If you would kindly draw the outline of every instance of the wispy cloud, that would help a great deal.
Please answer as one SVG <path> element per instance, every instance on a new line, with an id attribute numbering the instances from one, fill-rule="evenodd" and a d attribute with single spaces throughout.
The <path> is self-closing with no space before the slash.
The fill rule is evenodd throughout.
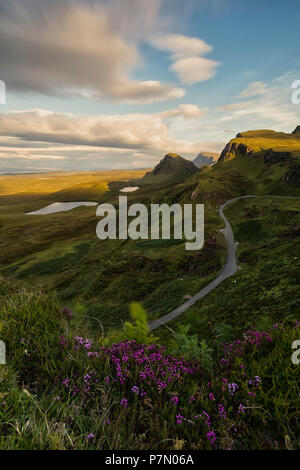
<path id="1" fill-rule="evenodd" d="M 239 96 L 254 96 L 254 90 L 257 97 L 250 101 L 225 105 L 216 109 L 219 111 L 232 111 L 229 115 L 222 116 L 218 119 L 222 122 L 238 120 L 244 127 L 247 122 L 250 129 L 268 128 L 272 127 L 274 130 L 291 132 L 299 122 L 299 112 L 297 106 L 293 105 L 291 101 L 291 84 L 297 75 L 291 71 L 287 73 L 273 80 L 267 84 L 260 82 L 251 82 L 257 85 L 250 84 Z M 249 93 L 245 94 L 246 89 Z M 262 92 L 258 93 L 259 89 Z"/>
<path id="2" fill-rule="evenodd" d="M 181 116 L 187 119 L 192 119 L 197 118 L 203 116 L 206 112 L 206 110 L 196 105 L 190 104 L 181 104 L 176 108 L 161 112 L 158 115 L 163 118 L 173 117 L 177 117 Z"/>
<path id="3" fill-rule="evenodd" d="M 182 83 L 187 84 L 191 84 L 208 80 L 215 75 L 220 62 L 202 57 L 206 54 L 212 51 L 213 47 L 200 38 L 190 37 L 178 34 L 167 34 L 167 35 L 157 38 L 152 39 L 152 44 L 159 49 L 170 53 L 170 57 L 173 63 L 171 64 L 170 68 L 177 76 Z"/>
<path id="4" fill-rule="evenodd" d="M 180 98 L 186 94 L 184 90 L 173 85 L 154 81 L 139 81 L 130 79 L 130 73 L 140 62 L 139 52 L 135 42 L 120 34 L 113 23 L 109 8 L 105 8 L 102 4 L 79 1 L 59 0 L 45 1 L 29 0 L 25 2 L 17 0 L 8 3 L 0 0 L 1 15 L 0 22 L 0 62 L 6 66 L 1 69 L 1 77 L 7 84 L 10 90 L 66 95 L 74 94 L 93 99 L 108 98 L 131 103 L 145 103 Z M 155 1 L 156 8 L 148 6 L 145 10 L 151 21 L 156 17 L 161 2 Z"/>
<path id="5" fill-rule="evenodd" d="M 221 106 L 216 109 L 219 111 L 234 111 L 242 109 L 246 109 L 248 107 L 253 104 L 253 101 L 243 101 L 245 102 L 233 103 Z"/>
<path id="6" fill-rule="evenodd" d="M 266 94 L 268 90 L 267 88 L 267 84 L 265 82 L 259 81 L 255 81 L 250 83 L 249 84 L 241 93 L 237 95 L 237 98 L 254 97 L 252 96 L 262 95 Z"/>

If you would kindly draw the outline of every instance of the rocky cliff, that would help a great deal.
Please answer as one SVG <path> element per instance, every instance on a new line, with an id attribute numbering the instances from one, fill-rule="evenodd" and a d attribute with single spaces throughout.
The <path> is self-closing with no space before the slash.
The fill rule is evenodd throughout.
<path id="1" fill-rule="evenodd" d="M 215 164 L 219 156 L 220 155 L 216 153 L 212 153 L 202 152 L 198 154 L 193 161 L 194 165 L 195 165 L 199 168 L 200 168 L 204 165 L 208 165 L 209 166 Z"/>

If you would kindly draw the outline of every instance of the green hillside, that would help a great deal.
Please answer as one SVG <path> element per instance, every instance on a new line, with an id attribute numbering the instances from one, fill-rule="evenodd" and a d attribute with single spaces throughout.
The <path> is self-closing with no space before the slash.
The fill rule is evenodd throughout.
<path id="1" fill-rule="evenodd" d="M 136 186 L 144 188 L 154 186 L 164 186 L 169 188 L 184 181 L 194 174 L 198 172 L 198 169 L 193 162 L 185 159 L 179 155 L 174 153 L 167 153 L 164 157 L 155 167 L 154 169 L 148 172 L 140 178 L 126 181 L 116 181 L 109 183 L 109 188 L 118 190 L 126 184 L 128 186 Z"/>
<path id="2" fill-rule="evenodd" d="M 180 182 L 184 180 L 198 171 L 198 169 L 192 162 L 185 159 L 180 156 L 180 155 L 172 153 L 168 153 L 151 172 L 149 172 L 139 180 L 137 180 L 137 184 L 143 185 L 156 184 L 161 184 L 165 183 L 172 184 Z"/>
<path id="3" fill-rule="evenodd" d="M 224 201 L 232 197 L 247 194 L 259 194 L 300 195 L 300 134 L 289 134 L 266 130 L 241 132 L 225 146 L 217 163 L 211 167 L 206 167 L 200 170 L 191 180 L 197 185 L 193 195 L 193 199 Z"/>

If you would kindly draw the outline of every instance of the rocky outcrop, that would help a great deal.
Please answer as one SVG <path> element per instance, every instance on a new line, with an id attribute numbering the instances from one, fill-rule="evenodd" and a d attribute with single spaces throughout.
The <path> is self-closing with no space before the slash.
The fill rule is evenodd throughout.
<path id="1" fill-rule="evenodd" d="M 193 162 L 186 160 L 178 155 L 167 154 L 156 166 L 152 172 L 149 172 L 153 175 L 157 175 L 162 173 L 166 174 L 170 174 L 178 171 L 179 167 L 179 163 L 182 170 L 190 171 L 196 173 L 197 169 Z"/>
<path id="2" fill-rule="evenodd" d="M 200 170 L 194 165 L 192 161 L 187 160 L 177 154 L 169 153 L 164 156 L 164 157 L 155 167 L 153 170 L 148 172 L 141 178 L 124 181 L 113 181 L 108 184 L 110 190 L 119 190 L 125 186 L 136 186 L 140 187 L 150 185 L 173 184 L 182 182 L 187 178 L 193 175 Z"/>
<path id="3" fill-rule="evenodd" d="M 291 152 L 278 152 L 271 149 L 269 150 L 267 150 L 264 156 L 264 162 L 267 163 L 277 163 L 291 161 L 293 158 Z"/>
<path id="4" fill-rule="evenodd" d="M 255 152 L 254 151 L 253 149 L 240 142 L 229 142 L 225 147 L 220 156 L 220 157 L 218 161 L 223 161 L 223 162 L 230 159 L 231 158 L 238 152 L 243 155 L 250 155 Z"/>
<path id="5" fill-rule="evenodd" d="M 197 155 L 193 161 L 194 165 L 195 165 L 199 168 L 200 168 L 205 165 L 211 166 L 212 165 L 216 162 L 218 158 L 218 154 L 214 153 L 210 153 L 202 152 Z"/>
<path id="6" fill-rule="evenodd" d="M 144 177 L 137 181 L 141 184 L 148 184 L 157 182 L 157 183 L 165 181 L 165 182 L 173 180 L 174 181 L 181 181 L 199 171 L 192 161 L 187 160 L 180 156 L 176 154 L 166 154 L 162 160 L 158 163 L 152 171 L 147 173 Z"/>
<path id="7" fill-rule="evenodd" d="M 292 133 L 293 134 L 300 134 L 300 126 L 298 125 Z"/>
<path id="8" fill-rule="evenodd" d="M 288 172 L 285 173 L 281 179 L 287 183 L 295 186 L 300 187 L 300 165 L 298 164 L 292 164 Z"/>

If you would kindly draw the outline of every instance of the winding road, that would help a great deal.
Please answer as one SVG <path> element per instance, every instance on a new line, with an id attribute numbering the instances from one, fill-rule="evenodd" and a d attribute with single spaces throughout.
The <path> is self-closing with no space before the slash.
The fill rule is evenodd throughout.
<path id="1" fill-rule="evenodd" d="M 219 214 L 225 222 L 225 228 L 221 229 L 220 231 L 225 237 L 228 249 L 226 262 L 222 269 L 216 278 L 192 297 L 177 308 L 157 319 L 149 323 L 149 329 L 151 331 L 161 326 L 174 319 L 187 310 L 199 300 L 203 298 L 223 281 L 237 272 L 241 268 L 237 265 L 236 252 L 236 246 L 232 229 L 230 224 L 224 213 L 224 208 L 233 202 L 241 199 L 259 197 L 282 198 L 300 199 L 300 197 L 294 196 L 284 196 L 262 195 L 246 195 L 227 200 L 219 209 Z"/>

